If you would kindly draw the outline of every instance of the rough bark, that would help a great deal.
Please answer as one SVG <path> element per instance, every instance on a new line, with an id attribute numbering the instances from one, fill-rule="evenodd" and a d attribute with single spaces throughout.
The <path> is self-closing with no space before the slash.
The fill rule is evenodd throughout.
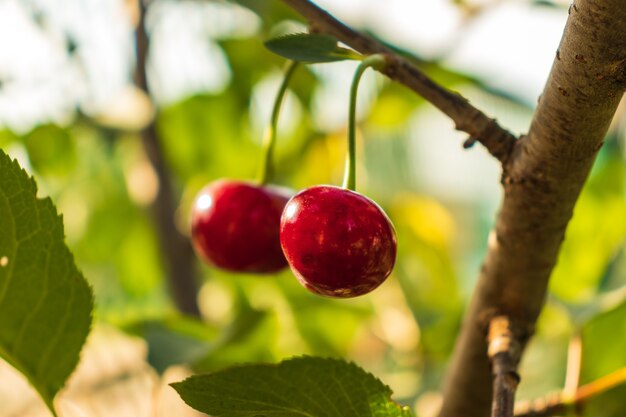
<path id="1" fill-rule="evenodd" d="M 519 333 L 522 344 L 529 338 L 544 302 L 548 282 L 576 202 L 623 93 L 626 83 L 626 3 L 622 0 L 578 0 L 570 7 L 570 15 L 548 80 L 527 136 L 515 143 L 512 155 L 504 165 L 503 177 L 504 199 L 490 238 L 488 250 L 475 292 L 454 352 L 444 390 L 444 402 L 440 417 L 484 417 L 489 415 L 492 393 L 491 378 L 485 337 L 489 318 L 496 314 L 509 316 Z"/>

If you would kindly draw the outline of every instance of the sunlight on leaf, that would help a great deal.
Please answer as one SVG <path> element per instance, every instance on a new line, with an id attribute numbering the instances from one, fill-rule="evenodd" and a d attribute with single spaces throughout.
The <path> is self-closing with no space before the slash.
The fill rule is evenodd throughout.
<path id="1" fill-rule="evenodd" d="M 348 59 L 359 60 L 363 57 L 351 50 L 337 46 L 337 39 L 330 35 L 320 34 L 297 33 L 282 36 L 266 41 L 265 46 L 271 51 L 286 58 L 291 60 L 309 63 L 322 63 L 339 61 Z"/>
<path id="2" fill-rule="evenodd" d="M 51 410 L 54 396 L 63 386 L 78 362 L 80 352 L 90 328 L 93 303 L 91 290 L 74 263 L 74 259 L 64 242 L 63 223 L 50 199 L 37 199 L 35 182 L 13 161 L 0 150 L 0 257 L 6 260 L 0 268 L 0 355 L 28 378 Z"/>
<path id="3" fill-rule="evenodd" d="M 262 415 L 266 417 L 294 417 L 306 415 L 312 417 L 372 417 L 377 416 L 408 417 L 412 415 L 407 407 L 403 407 L 390 400 L 391 390 L 379 380 L 354 364 L 340 360 L 311 357 L 300 357 L 284 361 L 277 365 L 248 365 L 235 367 L 211 374 L 191 377 L 182 382 L 171 384 L 189 405 L 196 409 L 210 414 L 216 417 L 237 415 L 248 416 Z"/>

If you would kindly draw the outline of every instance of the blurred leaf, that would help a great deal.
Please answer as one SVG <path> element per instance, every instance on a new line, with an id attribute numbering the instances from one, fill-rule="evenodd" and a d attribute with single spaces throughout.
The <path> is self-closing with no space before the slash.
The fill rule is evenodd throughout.
<path id="1" fill-rule="evenodd" d="M 626 300 L 595 316 L 585 323 L 582 329 L 583 355 L 581 373 L 581 383 L 587 383 L 610 373 L 626 365 Z"/>
<path id="2" fill-rule="evenodd" d="M 63 175 L 67 174 L 74 168 L 76 156 L 74 142 L 67 130 L 55 125 L 42 125 L 37 127 L 23 137 L 23 140 L 28 152 L 30 161 L 33 168 L 43 175 Z"/>
<path id="3" fill-rule="evenodd" d="M 133 220 L 125 230 L 125 234 L 116 255 L 117 270 L 120 282 L 129 295 L 136 297 L 145 296 L 156 289 L 162 281 L 162 271 L 159 267 L 160 254 L 155 233 L 148 219 L 133 212 Z M 142 256 L 137 256 L 140 250 Z"/>
<path id="4" fill-rule="evenodd" d="M 286 35 L 269 40 L 264 43 L 269 50 L 288 59 L 308 63 L 323 63 L 339 61 L 348 59 L 357 60 L 363 59 L 360 55 L 353 51 L 345 48 L 338 47 L 336 38 L 330 35 L 320 34 L 297 33 Z"/>
<path id="5" fill-rule="evenodd" d="M 451 245 L 456 232 L 456 226 L 452 217 L 448 210 L 442 205 L 434 199 L 410 194 L 397 196 L 393 209 L 393 214 L 395 218 L 407 225 L 415 237 L 430 246 L 440 251 L 448 251 Z"/>
<path id="6" fill-rule="evenodd" d="M 96 309 L 101 320 L 118 323 L 124 323 L 141 319 L 162 317 L 171 306 L 163 280 L 162 260 L 153 226 L 144 206 L 138 206 L 131 201 L 127 166 L 133 166 L 143 155 L 138 137 L 133 135 L 113 136 L 114 141 L 107 141 L 100 130 L 90 126 L 78 125 L 71 130 L 76 139 L 77 155 L 76 168 L 59 184 L 56 197 L 65 215 L 66 227 L 74 224 L 71 242 L 72 249 L 92 284 L 97 302 Z"/>
<path id="7" fill-rule="evenodd" d="M 451 254 L 451 244 L 457 233 L 453 217 L 446 207 L 432 199 L 412 194 L 404 194 L 396 197 L 389 208 L 389 213 L 395 224 L 399 242 L 399 257 L 402 261 L 397 264 L 395 272 L 413 314 L 421 329 L 420 349 L 431 359 L 438 361 L 445 361 L 452 350 L 455 335 L 458 330 L 463 307 Z"/>
<path id="8" fill-rule="evenodd" d="M 218 348 L 227 347 L 231 344 L 239 342 L 245 339 L 250 333 L 256 329 L 265 318 L 268 313 L 248 307 L 245 308 L 241 309 L 234 321 L 225 329 L 220 339 L 216 343 L 212 350 L 217 350 Z"/>
<path id="9" fill-rule="evenodd" d="M 268 0 L 230 0 L 233 2 L 249 9 L 261 16 L 265 15 L 267 11 L 268 7 Z"/>
<path id="10" fill-rule="evenodd" d="M 622 175 L 616 175 L 614 163 L 604 164 L 604 169 L 596 171 L 585 188 L 575 207 L 574 216 L 568 227 L 566 239 L 560 253 L 558 262 L 551 279 L 550 290 L 557 296 L 569 302 L 588 302 L 596 293 L 607 270 L 607 266 L 621 248 L 626 239 L 626 201 L 624 200 L 622 180 L 614 178 Z"/>
<path id="11" fill-rule="evenodd" d="M 207 353 L 218 334 L 217 330 L 196 319 L 182 316 L 174 316 L 162 319 L 136 323 L 126 328 L 134 333 L 143 337 L 148 344 L 148 361 L 159 373 L 163 373 L 169 366 L 176 364 L 191 364 Z"/>
<path id="12" fill-rule="evenodd" d="M 244 306 L 238 313 L 232 323 L 223 329 L 221 334 L 211 343 L 201 356 L 196 358 L 192 365 L 195 370 L 201 372 L 215 369 L 226 364 L 248 360 L 266 360 L 273 357 L 270 344 L 273 340 L 276 331 L 266 312 Z"/>
<path id="13" fill-rule="evenodd" d="M 623 398 L 626 398 L 626 385 L 621 385 L 605 392 L 592 398 L 585 403 L 583 407 L 583 411 L 580 415 L 584 417 L 594 417 L 598 416 L 607 417 L 623 417 L 626 413 L 626 403 Z"/>
<path id="14" fill-rule="evenodd" d="M 339 183 L 342 177 L 345 158 L 346 139 L 344 133 L 340 133 L 316 138 L 310 142 L 303 155 L 295 161 L 293 172 L 292 182 L 296 189 L 306 187 L 312 184 L 328 184 Z"/>
<path id="15" fill-rule="evenodd" d="M 367 139 L 363 141 L 363 151 L 364 169 L 360 173 L 367 175 L 367 188 L 379 198 L 392 199 L 401 189 L 410 189 L 414 181 L 413 164 L 406 150 L 410 145 L 410 138 L 403 132 L 381 128 L 375 129 L 363 130 Z"/>
<path id="16" fill-rule="evenodd" d="M 5 147 L 18 139 L 18 136 L 10 130 L 6 129 L 0 129 L 0 147 Z M 0 86 L 1 88 L 1 84 L 0 82 Z"/>
<path id="17" fill-rule="evenodd" d="M 316 354 L 333 355 L 339 355 L 344 356 L 348 354 L 354 342 L 356 334 L 370 314 L 362 309 L 340 303 L 324 303 L 322 299 L 317 302 L 311 300 L 307 303 L 298 300 L 293 302 L 295 312 L 294 317 L 298 330 L 307 343 Z M 332 325 L 321 325 L 324 323 L 332 323 Z"/>
<path id="18" fill-rule="evenodd" d="M 567 364 L 568 346 L 572 336 L 573 324 L 566 308 L 557 302 L 549 301 L 542 311 L 537 323 L 535 334 L 529 343 L 520 365 L 520 374 L 524 376 L 519 387 L 516 396 L 520 399 L 527 400 L 544 397 L 546 393 L 558 391 L 562 388 Z"/>
<path id="19" fill-rule="evenodd" d="M 301 357 L 284 361 L 277 365 L 265 365 L 261 364 L 238 366 L 211 374 L 191 377 L 182 382 L 172 384 L 186 403 L 198 410 L 217 417 L 237 415 L 245 416 L 286 417 L 308 416 L 313 417 L 348 417 L 387 416 L 408 417 L 412 415 L 407 407 L 402 407 L 390 400 L 391 390 L 380 381 L 354 364 L 334 359 L 325 359 L 313 357 Z"/>
<path id="20" fill-rule="evenodd" d="M 63 223 L 50 199 L 40 200 L 36 198 L 36 184 L 21 168 L 0 150 L 0 248 L 0 354 L 11 364 L 28 378 L 51 410 L 53 397 L 63 386 L 78 362 L 80 352 L 90 328 L 93 303 L 91 290 L 74 263 L 73 257 L 64 242 Z"/>
<path id="21" fill-rule="evenodd" d="M 260 145 L 253 142 L 244 122 L 246 118 L 244 104 L 237 102 L 238 98 L 229 93 L 218 96 L 196 96 L 162 110 L 158 120 L 158 127 L 168 162 L 174 174 L 186 179 L 201 174 L 207 178 L 225 177 L 238 178 L 252 177 L 256 173 L 260 150 Z"/>
<path id="22" fill-rule="evenodd" d="M 408 97 L 404 94 L 399 93 L 396 89 L 386 91 L 378 97 L 374 104 L 369 116 L 367 122 L 382 127 L 393 127 L 402 126 L 406 124 L 414 113 L 418 100 L 413 97 Z"/>

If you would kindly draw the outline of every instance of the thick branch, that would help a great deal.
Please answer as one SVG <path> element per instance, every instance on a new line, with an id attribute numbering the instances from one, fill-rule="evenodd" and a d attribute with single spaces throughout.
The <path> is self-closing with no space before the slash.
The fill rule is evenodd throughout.
<path id="1" fill-rule="evenodd" d="M 157 130 L 153 120 L 141 133 L 142 142 L 147 156 L 155 171 L 159 182 L 159 189 L 151 208 L 153 220 L 157 229 L 161 252 L 164 258 L 168 286 L 178 309 L 182 312 L 190 315 L 199 316 L 200 312 L 197 303 L 197 286 L 194 254 L 189 240 L 178 231 L 175 221 L 176 199 L 169 172 L 161 149 Z M 140 4 L 139 20 L 136 31 L 137 62 L 135 76 L 135 84 L 149 95 L 146 70 L 146 60 L 149 42 L 145 27 L 145 14 L 146 8 L 142 0 L 138 0 Z"/>
<path id="2" fill-rule="evenodd" d="M 503 173 L 504 200 L 489 241 L 489 247 L 476 290 L 454 352 L 444 390 L 444 403 L 440 417 L 483 417 L 488 415 L 492 393 L 488 360 L 484 354 L 487 319 L 494 314 L 502 314 L 509 317 L 530 335 L 543 305 L 549 278 L 576 201 L 609 126 L 625 87 L 626 49 L 626 10 L 623 0 L 577 0 L 570 10 L 570 15 L 548 80 L 527 136 L 517 143 Z"/>
<path id="3" fill-rule="evenodd" d="M 457 93 L 449 91 L 433 81 L 407 60 L 396 54 L 379 42 L 350 28 L 308 0 L 282 0 L 288 5 L 306 18 L 316 30 L 335 36 L 340 41 L 365 55 L 380 53 L 387 55 L 389 61 L 383 73 L 393 80 L 405 85 L 431 103 L 454 121 L 457 129 L 468 133 L 472 139 L 484 145 L 490 153 L 502 162 L 506 162 L 516 141 L 515 137 L 503 128 L 495 121 L 470 104 L 468 100 Z"/>

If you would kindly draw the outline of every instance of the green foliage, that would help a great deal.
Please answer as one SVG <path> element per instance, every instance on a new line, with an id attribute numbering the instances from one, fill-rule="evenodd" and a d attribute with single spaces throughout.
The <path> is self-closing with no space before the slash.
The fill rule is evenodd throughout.
<path id="1" fill-rule="evenodd" d="M 623 160 L 616 151 L 607 147 L 601 154 L 589 182 L 583 191 L 576 205 L 573 218 L 568 227 L 566 239 L 561 250 L 558 263 L 553 274 L 550 287 L 552 292 L 563 300 L 576 304 L 590 301 L 598 292 L 609 271 L 608 266 L 619 253 L 626 241 L 626 207 Z"/>
<path id="2" fill-rule="evenodd" d="M 583 351 L 583 359 L 581 373 L 581 383 L 587 383 L 626 366 L 626 319 L 626 300 L 621 303 L 610 305 L 606 310 L 595 315 L 585 323 L 582 329 Z"/>
<path id="3" fill-rule="evenodd" d="M 583 344 L 581 374 L 581 384 L 589 383 L 626 367 L 626 310 L 625 291 L 619 291 L 614 298 L 621 299 L 621 302 L 609 299 L 605 310 L 595 315 L 583 326 L 581 334 Z M 626 414 L 626 404 L 623 400 L 626 393 L 626 385 L 622 385 L 595 396 L 585 407 L 585 416 L 619 417 Z"/>
<path id="4" fill-rule="evenodd" d="M 27 134 L 23 139 L 25 145 L 28 152 L 31 164 L 35 170 L 49 176 L 60 176 L 65 175 L 74 168 L 76 161 L 76 156 L 74 144 L 70 135 L 67 130 L 55 125 L 43 125 L 37 127 Z"/>
<path id="5" fill-rule="evenodd" d="M 308 63 L 325 63 L 339 61 L 348 59 L 359 60 L 363 58 L 360 55 L 348 49 L 337 46 L 337 39 L 330 35 L 320 34 L 297 33 L 282 36 L 266 41 L 265 45 L 269 50 L 290 60 Z"/>
<path id="6" fill-rule="evenodd" d="M 210 350 L 212 340 L 217 337 L 218 330 L 194 318 L 175 315 L 158 320 L 149 320 L 125 326 L 126 330 L 144 338 L 148 345 L 148 361 L 157 372 L 163 373 L 170 365 L 184 363 L 192 363 L 196 361 Z"/>
<path id="7" fill-rule="evenodd" d="M 21 169 L 16 161 L 12 161 L 4 152 L 0 151 L 0 244 L 0 355 L 28 378 L 51 410 L 53 397 L 60 390 L 78 362 L 79 354 L 90 328 L 93 304 L 91 290 L 74 263 L 74 259 L 64 242 L 63 223 L 50 199 L 37 199 L 35 182 Z"/>
<path id="8" fill-rule="evenodd" d="M 325 359 L 313 357 L 301 357 L 284 361 L 277 365 L 266 365 L 260 364 L 234 367 L 208 375 L 200 375 L 172 385 L 189 405 L 198 410 L 217 417 L 239 415 L 237 416 L 294 417 L 300 416 L 319 417 L 367 417 L 382 416 L 411 417 L 410 410 L 390 400 L 391 390 L 380 381 L 354 364 L 334 359 Z"/>

